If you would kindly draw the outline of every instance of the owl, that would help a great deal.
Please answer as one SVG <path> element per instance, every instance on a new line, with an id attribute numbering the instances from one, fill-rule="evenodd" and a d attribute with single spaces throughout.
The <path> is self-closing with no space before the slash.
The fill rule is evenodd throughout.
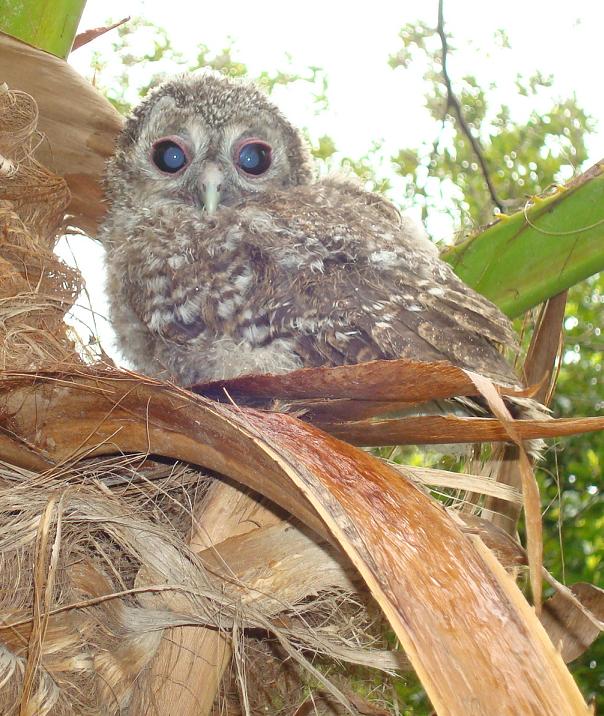
<path id="1" fill-rule="evenodd" d="M 172 379 L 183 385 L 253 373 L 280 373 L 304 367 L 350 364 L 379 359 L 446 360 L 507 385 L 518 385 L 518 379 L 497 346 L 515 344 L 516 339 L 508 319 L 490 302 L 463 283 L 441 259 L 424 233 L 385 199 L 343 178 L 315 178 L 308 150 L 300 134 L 257 87 L 212 75 L 181 77 L 163 84 L 134 110 L 118 140 L 115 155 L 107 164 L 106 189 L 109 208 L 100 236 L 105 245 L 111 315 L 122 352 L 137 369 L 149 375 Z"/>

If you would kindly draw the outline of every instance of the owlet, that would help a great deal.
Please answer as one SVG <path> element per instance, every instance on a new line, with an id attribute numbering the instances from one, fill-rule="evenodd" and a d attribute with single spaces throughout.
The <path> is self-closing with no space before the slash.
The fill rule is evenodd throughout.
<path id="1" fill-rule="evenodd" d="M 182 385 L 252 373 L 283 372 L 310 366 L 330 366 L 401 357 L 427 361 L 446 360 L 509 385 L 519 384 L 516 376 L 496 346 L 516 342 L 508 320 L 493 304 L 463 283 L 439 257 L 431 241 L 385 199 L 340 178 L 314 179 L 310 156 L 301 135 L 256 87 L 215 76 L 186 76 L 163 84 L 134 111 L 118 140 L 115 156 L 109 161 L 106 182 L 109 209 L 101 235 L 107 251 L 108 287 L 112 318 L 123 353 L 136 368 L 149 375 L 173 379 Z"/>

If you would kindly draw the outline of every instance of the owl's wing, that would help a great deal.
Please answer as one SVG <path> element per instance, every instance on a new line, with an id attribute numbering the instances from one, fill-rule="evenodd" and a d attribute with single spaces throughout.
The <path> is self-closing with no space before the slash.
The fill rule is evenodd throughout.
<path id="1" fill-rule="evenodd" d="M 430 361 L 447 360 L 458 366 L 478 372 L 503 383 L 516 384 L 518 379 L 498 348 L 498 344 L 514 345 L 515 339 L 503 317 L 485 301 L 483 314 L 476 311 L 481 299 L 452 289 L 449 294 L 447 284 L 418 286 L 412 275 L 381 277 L 380 283 L 357 274 L 357 279 L 352 286 L 348 276 L 332 276 L 332 281 L 321 282 L 321 293 L 313 303 L 307 293 L 303 299 L 308 329 L 312 328 L 312 309 L 316 308 L 317 316 L 326 315 L 325 321 L 317 320 L 317 330 L 304 330 L 305 322 L 295 321 L 303 329 L 295 331 L 286 314 L 280 322 L 286 332 L 295 335 L 295 349 L 306 365 L 332 365 L 358 363 L 368 360 L 402 358 Z M 434 288 L 439 290 L 438 294 L 428 292 Z"/>
<path id="2" fill-rule="evenodd" d="M 272 335 L 292 338 L 297 353 L 307 366 L 348 364 L 377 359 L 447 360 L 461 367 L 476 371 L 503 383 L 518 384 L 518 378 L 499 350 L 498 345 L 515 346 L 516 337 L 509 321 L 495 305 L 463 283 L 439 257 L 433 247 L 395 214 L 389 204 L 378 197 L 345 185 L 332 184 L 299 191 L 288 196 L 287 206 L 273 205 L 273 234 L 280 238 L 269 252 L 272 264 L 271 279 L 273 286 L 285 285 L 285 292 L 272 290 L 267 306 Z M 286 212 L 295 212 L 294 219 L 282 215 Z M 295 272 L 286 270 L 296 260 Z"/>

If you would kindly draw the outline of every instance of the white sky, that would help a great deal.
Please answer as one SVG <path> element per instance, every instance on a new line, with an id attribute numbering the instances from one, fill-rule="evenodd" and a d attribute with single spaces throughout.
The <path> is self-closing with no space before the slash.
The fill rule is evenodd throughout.
<path id="1" fill-rule="evenodd" d="M 233 38 L 238 57 L 254 72 L 284 67 L 286 53 L 290 53 L 296 66 L 318 65 L 325 69 L 330 81 L 330 112 L 320 118 L 321 127 L 337 139 L 343 150 L 351 154 L 362 154 L 374 139 L 415 144 L 424 137 L 423 89 L 414 72 L 392 71 L 387 64 L 388 56 L 399 48 L 398 31 L 403 24 L 419 20 L 436 24 L 437 0 L 350 2 L 311 0 L 300 2 L 267 0 L 196 3 L 185 0 L 96 0 L 89 0 L 80 25 L 81 30 L 104 24 L 108 18 L 118 19 L 126 15 L 141 16 L 167 29 L 174 46 L 193 57 L 195 45 L 202 43 L 218 50 Z M 455 37 L 458 50 L 449 62 L 452 79 L 469 71 L 509 86 L 518 72 L 538 70 L 555 75 L 555 89 L 561 96 L 576 92 L 581 103 L 597 117 L 604 116 L 604 94 L 601 90 L 602 30 L 604 23 L 604 3 L 600 0 L 577 0 L 567 3 L 538 0 L 509 0 L 504 4 L 480 0 L 445 0 L 446 27 Z M 86 75 L 92 49 L 111 56 L 111 38 L 107 36 L 72 54 L 71 62 Z M 487 53 L 491 36 L 502 27 L 510 37 L 512 51 Z M 304 108 L 289 97 L 289 115 L 296 125 L 310 124 Z M 602 151 L 602 141 L 592 149 Z"/>
<path id="2" fill-rule="evenodd" d="M 245 63 L 253 74 L 287 67 L 286 54 L 291 55 L 294 70 L 313 65 L 323 67 L 329 79 L 329 109 L 316 116 L 308 101 L 308 96 L 288 87 L 274 97 L 295 125 L 308 127 L 313 137 L 329 134 L 346 156 L 360 157 L 376 139 L 382 141 L 386 157 L 403 147 L 434 139 L 434 127 L 423 107 L 425 90 L 419 70 L 390 69 L 387 57 L 399 49 L 398 31 L 403 24 L 422 20 L 435 26 L 438 0 L 350 2 L 265 0 L 200 3 L 184 0 L 89 0 L 79 27 L 82 31 L 127 16 L 141 16 L 166 29 L 174 47 L 194 59 L 196 46 L 202 43 L 217 51 L 233 40 L 235 58 Z M 445 0 L 446 27 L 455 37 L 456 52 L 450 59 L 449 70 L 452 80 L 473 72 L 481 83 L 496 81 L 502 99 L 521 116 L 533 108 L 513 91 L 516 74 L 537 71 L 554 74 L 555 83 L 550 96 L 567 97 L 575 91 L 581 105 L 599 122 L 598 132 L 590 141 L 590 164 L 604 157 L 604 94 L 602 90 L 602 29 L 604 25 L 604 2 L 596 0 L 575 0 L 571 3 L 536 0 L 508 0 L 503 4 L 480 0 Z M 74 240 L 72 244 L 97 310 L 104 311 L 98 253 Z M 90 57 L 94 50 L 110 60 L 112 37 L 108 35 L 73 53 L 69 61 L 83 74 L 90 77 Z M 491 44 L 494 31 L 505 29 L 513 50 L 503 51 Z M 429 227 L 435 239 L 445 238 L 450 228 L 445 218 Z M 544 109 L 551 99 L 544 98 Z"/>

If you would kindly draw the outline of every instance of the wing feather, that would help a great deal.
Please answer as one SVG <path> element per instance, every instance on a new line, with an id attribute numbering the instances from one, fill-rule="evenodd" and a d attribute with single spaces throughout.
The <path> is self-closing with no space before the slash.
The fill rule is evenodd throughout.
<path id="1" fill-rule="evenodd" d="M 421 360 L 446 360 L 509 384 L 518 384 L 518 379 L 500 351 L 500 346 L 516 345 L 516 338 L 510 322 L 495 305 L 463 283 L 439 257 L 432 244 L 397 213 L 388 201 L 348 183 L 330 180 L 282 192 L 262 203 L 264 218 L 257 211 L 250 223 L 251 239 L 264 266 L 264 275 L 270 277 L 256 309 L 267 311 L 272 336 L 292 338 L 295 350 L 305 365 L 331 365 L 403 357 Z"/>

